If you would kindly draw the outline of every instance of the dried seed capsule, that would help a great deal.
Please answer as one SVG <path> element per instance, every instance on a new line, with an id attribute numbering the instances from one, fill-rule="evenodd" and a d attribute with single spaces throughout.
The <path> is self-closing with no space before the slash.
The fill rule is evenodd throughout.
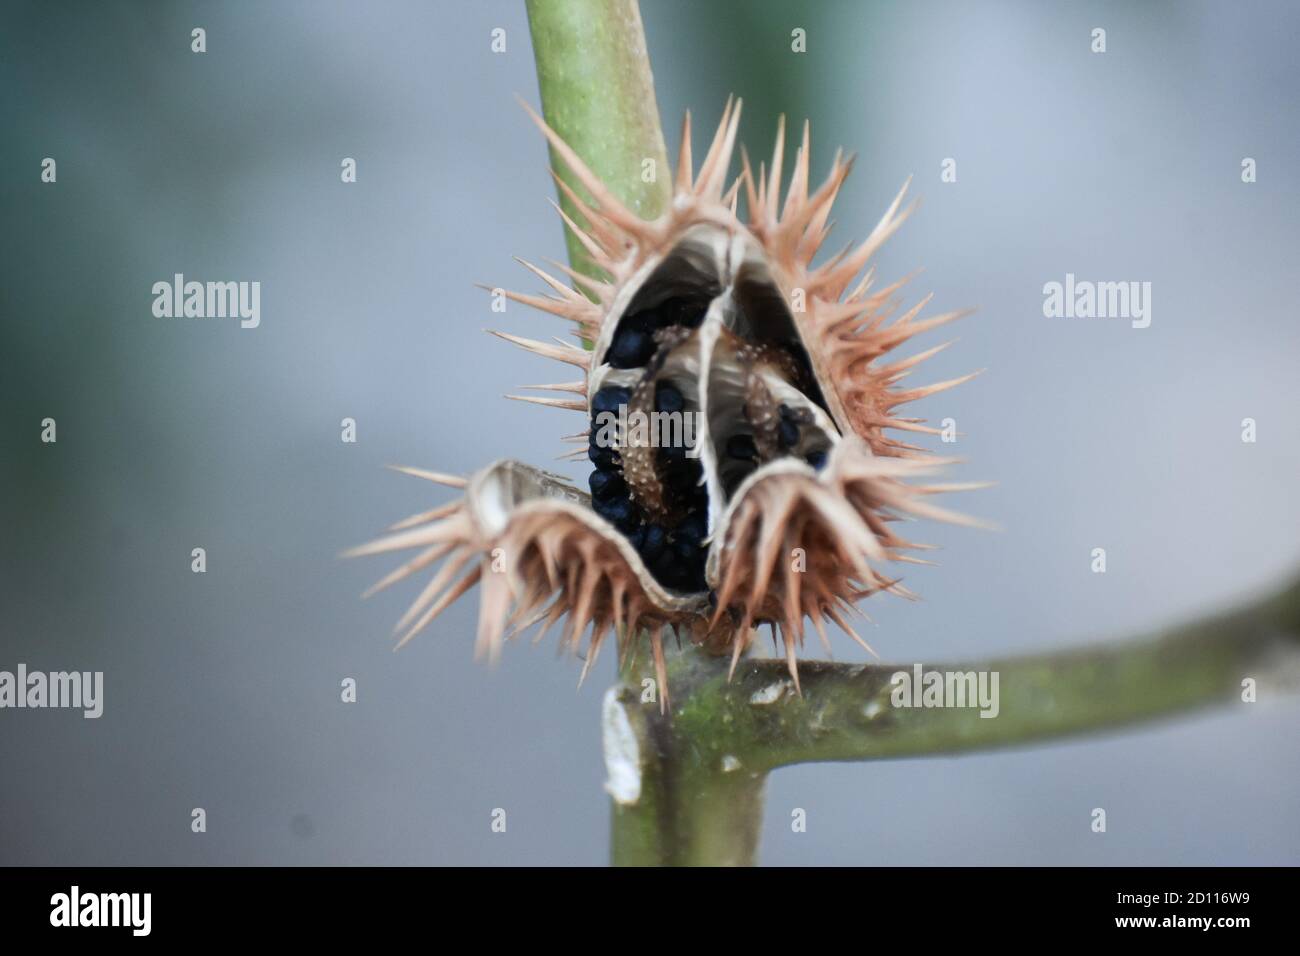
<path id="1" fill-rule="evenodd" d="M 673 199 L 660 219 L 648 223 L 626 208 L 540 118 L 534 118 L 590 202 L 560 182 L 578 215 L 570 222 L 603 278 L 574 277 L 581 290 L 530 266 L 555 295 L 511 297 L 569 319 L 593 350 L 502 335 L 523 348 L 582 369 L 582 379 L 550 386 L 565 396 L 535 401 L 587 412 L 591 497 L 560 479 L 513 462 L 496 463 L 467 480 L 415 472 L 465 489 L 462 501 L 413 518 L 359 553 L 419 546 L 421 554 L 380 583 L 386 585 L 443 558 L 447 562 L 404 619 L 408 638 L 477 581 L 484 589 L 478 646 L 494 655 L 507 627 L 574 616 L 566 643 L 575 648 L 590 625 L 590 664 L 608 632 L 627 642 L 649 635 L 667 702 L 659 632 L 668 627 L 729 647 L 735 661 L 749 647 L 755 622 L 770 621 L 779 631 L 796 685 L 795 647 L 802 642 L 804 618 L 844 625 L 843 611 L 869 592 L 902 589 L 880 566 L 914 546 L 896 534 L 894 517 L 917 515 L 957 520 L 907 479 L 931 473 L 937 464 L 892 432 L 926 430 L 899 406 L 963 381 L 903 390 L 896 384 L 920 359 L 890 357 L 909 337 L 955 319 L 956 312 L 920 321 L 914 308 L 891 321 L 898 285 L 874 290 L 862 273 L 877 248 L 902 223 L 901 192 L 864 244 L 812 264 L 829 231 L 830 208 L 850 166 L 837 154 L 827 184 L 810 190 L 807 127 L 788 189 L 782 190 L 783 124 L 767 172 L 744 165 L 740 180 L 724 189 L 739 120 L 739 104 L 730 104 L 697 174 L 684 147 Z M 694 427 L 689 438 L 658 440 L 653 415 L 688 417 Z M 482 555 L 505 555 L 507 574 L 483 574 Z M 648 443 L 633 442 L 637 415 L 650 416 Z M 616 430 L 602 434 L 600 416 L 627 411 Z M 786 557 L 801 548 L 808 565 L 795 572 Z M 739 191 L 746 192 L 747 220 L 735 214 Z"/>

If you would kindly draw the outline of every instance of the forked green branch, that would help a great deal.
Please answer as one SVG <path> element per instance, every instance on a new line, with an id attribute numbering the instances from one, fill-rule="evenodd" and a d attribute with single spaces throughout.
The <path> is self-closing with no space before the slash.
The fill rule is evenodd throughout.
<path id="1" fill-rule="evenodd" d="M 802 696 L 797 695 L 781 660 L 743 662 L 730 684 L 720 662 L 685 654 L 670 674 L 674 695 L 683 697 L 673 716 L 673 733 L 697 742 L 694 750 L 701 761 L 737 756 L 748 769 L 762 772 L 798 762 L 859 760 L 981 750 L 1115 727 L 1217 704 L 1243 705 L 1243 681 L 1252 680 L 1270 694 L 1276 677 L 1300 665 L 1300 585 L 1298 581 L 1276 596 L 1152 636 L 1042 655 L 980 661 L 924 664 L 926 672 L 998 674 L 996 716 L 982 717 L 980 707 L 901 707 L 894 704 L 895 673 L 914 673 L 914 663 L 864 665 L 806 662 L 799 668 Z"/>
<path id="2" fill-rule="evenodd" d="M 744 661 L 728 683 L 725 662 L 687 647 L 671 658 L 669 677 L 675 706 L 667 718 L 641 699 L 641 673 L 627 675 L 614 700 L 637 735 L 642 794 L 635 803 L 614 804 L 614 862 L 622 864 L 744 864 L 754 862 L 764 780 L 771 769 L 809 761 L 856 761 L 984 750 L 1118 728 L 1210 706 L 1245 706 L 1243 681 L 1251 680 L 1264 698 L 1284 689 L 1300 670 L 1300 582 L 1299 578 L 1277 595 L 1149 637 L 1048 654 L 979 662 L 926 664 L 926 671 L 999 673 L 998 714 L 985 719 L 978 708 L 895 708 L 891 677 L 915 664 L 869 665 L 805 662 L 799 666 L 802 695 L 796 694 L 782 660 Z"/>

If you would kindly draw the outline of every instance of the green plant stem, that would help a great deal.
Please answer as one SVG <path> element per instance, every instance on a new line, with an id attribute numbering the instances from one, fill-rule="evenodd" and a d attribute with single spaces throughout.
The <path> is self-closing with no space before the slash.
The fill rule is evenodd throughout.
<path id="1" fill-rule="evenodd" d="M 1297 582 L 1275 597 L 1149 637 L 1050 654 L 973 662 L 925 664 L 925 671 L 998 673 L 998 716 L 981 718 L 978 707 L 894 707 L 892 675 L 913 670 L 913 663 L 857 666 L 809 661 L 799 668 L 802 696 L 795 693 L 782 660 L 742 662 L 730 684 L 721 665 L 703 658 L 677 664 L 685 679 L 680 710 L 674 719 L 674 732 L 695 741 L 708 740 L 713 753 L 732 753 L 760 772 L 800 762 L 868 759 L 981 750 L 1097 730 L 1153 719 L 1199 707 L 1242 702 L 1242 681 L 1250 677 L 1267 686 L 1285 659 L 1300 659 L 1300 586 Z"/>
<path id="2" fill-rule="evenodd" d="M 666 210 L 671 197 L 670 176 L 638 4 L 633 0 L 528 0 L 527 4 L 544 118 L 618 198 L 645 219 L 654 219 Z M 658 865 L 720 861 L 751 864 L 757 841 L 757 821 L 761 821 L 762 778 L 750 781 L 745 793 L 737 795 L 741 780 L 714 785 L 708 774 L 683 765 L 676 738 L 662 734 L 662 723 L 649 721 L 642 707 L 621 701 L 633 692 L 624 688 L 619 697 L 640 741 L 642 792 L 634 805 L 612 804 L 612 861 L 619 865 Z M 567 229 L 565 235 L 571 266 L 590 275 L 598 274 L 579 241 Z M 552 167 L 577 194 L 591 197 L 552 150 Z M 748 810 L 735 818 L 745 832 L 737 835 L 727 810 L 737 798 Z M 571 202 L 561 193 L 562 206 L 581 226 L 582 220 Z M 647 177 L 647 159 L 655 175 Z"/>
<path id="3" fill-rule="evenodd" d="M 619 866 L 710 865 L 748 866 L 756 862 L 766 774 L 714 754 L 707 748 L 697 753 L 693 739 L 677 732 L 672 722 L 660 715 L 656 702 L 642 703 L 638 686 L 650 672 L 638 668 L 614 693 L 638 740 L 641 791 L 634 803 L 612 803 L 611 828 L 612 863 Z"/>
<path id="4" fill-rule="evenodd" d="M 898 708 L 891 702 L 892 674 L 913 669 L 912 664 L 858 666 L 814 661 L 799 666 L 802 695 L 796 694 L 783 660 L 744 660 L 728 682 L 726 661 L 689 647 L 669 657 L 672 714 L 660 717 L 656 704 L 640 703 L 641 669 L 626 674 L 620 695 L 641 744 L 644 798 L 635 805 L 615 805 L 615 863 L 726 864 L 753 862 L 761 818 L 762 785 L 769 770 L 806 761 L 854 761 L 982 750 L 1129 725 L 1213 705 L 1253 706 L 1242 701 L 1242 680 L 1253 677 L 1264 697 L 1273 692 L 1272 679 L 1300 664 L 1300 584 L 1299 580 L 1275 596 L 1150 637 L 1049 654 L 972 663 L 927 663 L 925 670 L 999 673 L 999 715 L 983 719 L 978 708 Z"/>
<path id="5" fill-rule="evenodd" d="M 626 205 L 645 219 L 657 218 L 669 205 L 671 181 L 638 4 L 633 0 L 528 0 L 527 8 L 545 120 Z M 572 267 L 593 275 L 594 271 L 580 243 L 566 230 L 567 246 Z M 552 153 L 552 167 L 580 195 L 590 198 L 570 172 Z M 564 210 L 582 224 L 570 202 L 561 195 Z M 648 182 L 646 160 L 653 162 L 654 177 Z"/>

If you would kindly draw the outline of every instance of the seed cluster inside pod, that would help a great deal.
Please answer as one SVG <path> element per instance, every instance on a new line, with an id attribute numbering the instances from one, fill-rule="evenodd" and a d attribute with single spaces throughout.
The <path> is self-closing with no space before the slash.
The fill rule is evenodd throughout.
<path id="1" fill-rule="evenodd" d="M 605 353 L 611 372 L 592 398 L 588 456 L 596 469 L 588 478 L 594 509 L 627 536 L 652 574 L 664 586 L 691 592 L 705 591 L 704 570 L 707 556 L 708 502 L 701 464 L 693 452 L 692 416 L 698 415 L 699 395 L 687 366 L 699 345 L 697 330 L 705 318 L 708 301 L 698 296 L 676 296 L 625 316 Z"/>
<path id="2" fill-rule="evenodd" d="M 588 477 L 594 509 L 630 540 L 659 584 L 692 594 L 711 590 L 706 571 L 710 534 L 729 498 L 747 477 L 767 462 L 794 457 L 819 470 L 839 435 L 826 412 L 821 390 L 783 295 L 767 277 L 760 248 L 737 241 L 732 231 L 699 227 L 688 234 L 649 275 L 596 345 L 597 360 L 592 370 L 588 456 L 596 470 Z"/>
<path id="3" fill-rule="evenodd" d="M 532 117 L 590 199 L 557 177 L 558 187 L 577 215 L 560 214 L 588 254 L 595 274 L 557 264 L 572 286 L 524 261 L 551 294 L 504 293 L 509 299 L 569 320 L 591 349 L 494 332 L 527 351 L 582 370 L 582 379 L 526 388 L 560 392 L 562 397 L 508 396 L 588 415 L 587 452 L 591 495 L 518 462 L 498 462 L 466 479 L 409 469 L 410 473 L 465 490 L 462 499 L 400 521 L 384 537 L 351 553 L 423 549 L 377 584 L 376 590 L 442 562 L 403 620 L 408 638 L 481 580 L 479 645 L 492 656 L 504 637 L 570 619 L 561 646 L 577 649 L 589 627 L 587 667 L 610 632 L 626 656 L 648 641 L 666 708 L 665 632 L 731 650 L 733 669 L 763 623 L 770 624 L 798 689 L 795 657 L 809 619 L 824 642 L 828 620 L 854 635 L 845 618 L 865 596 L 881 591 L 910 594 L 881 564 L 918 560 L 906 553 L 923 546 L 899 537 L 892 522 L 908 516 L 970 524 L 969 519 L 930 503 L 929 495 L 973 486 L 912 483 L 946 464 L 886 431 L 933 433 L 923 420 L 900 414 L 900 406 L 958 385 L 971 376 L 903 389 L 897 383 L 944 344 L 903 359 L 886 358 L 910 338 L 961 317 L 957 311 L 918 320 L 925 300 L 898 315 L 901 281 L 876 289 L 868 260 L 907 216 L 901 191 L 866 240 L 813 265 L 830 229 L 830 208 L 851 164 L 837 153 L 824 185 L 810 188 L 807 123 L 787 189 L 782 189 L 783 126 L 779 126 L 769 171 L 752 169 L 743 154 L 741 179 L 724 188 L 739 121 L 739 102 L 729 102 L 697 175 L 693 168 L 689 122 L 684 124 L 672 204 L 657 220 L 645 220 L 626 207 L 539 116 Z M 750 216 L 745 223 L 736 214 L 742 188 Z"/>

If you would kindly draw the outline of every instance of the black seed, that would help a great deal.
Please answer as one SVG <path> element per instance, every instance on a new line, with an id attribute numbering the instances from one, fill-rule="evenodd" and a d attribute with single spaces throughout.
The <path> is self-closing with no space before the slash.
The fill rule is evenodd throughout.
<path id="1" fill-rule="evenodd" d="M 673 550 L 679 558 L 688 561 L 695 557 L 698 550 L 698 543 L 688 537 L 675 537 L 673 543 Z"/>
<path id="2" fill-rule="evenodd" d="M 627 329 L 650 335 L 659 328 L 662 323 L 656 309 L 646 309 L 627 316 L 620 321 L 620 331 Z"/>
<path id="3" fill-rule="evenodd" d="M 678 526 L 674 532 L 674 537 L 678 540 L 685 540 L 691 542 L 693 546 L 698 547 L 703 540 L 707 533 L 707 523 L 704 514 L 689 514 Z"/>
<path id="4" fill-rule="evenodd" d="M 692 550 L 688 557 L 681 557 L 675 553 L 675 547 L 665 550 L 653 559 L 648 559 L 647 563 L 653 575 L 662 585 L 678 590 L 697 592 L 706 590 L 707 586 L 704 580 L 704 551 Z"/>
<path id="5" fill-rule="evenodd" d="M 745 434 L 731 436 L 726 443 L 726 452 L 730 457 L 743 460 L 749 460 L 757 458 L 757 450 L 752 436 Z"/>
<path id="6" fill-rule="evenodd" d="M 622 496 L 626 495 L 627 487 L 625 481 L 620 475 L 611 470 L 598 470 L 589 475 L 589 487 L 593 496 L 597 498 L 603 497 Z"/>
<path id="7" fill-rule="evenodd" d="M 646 526 L 642 544 L 639 548 L 643 557 L 647 562 L 651 562 L 658 557 L 663 551 L 667 541 L 665 531 L 660 525 L 651 524 Z"/>
<path id="8" fill-rule="evenodd" d="M 669 413 L 681 412 L 685 406 L 685 400 L 681 393 L 676 387 L 665 383 L 658 386 L 655 398 L 655 411 Z"/>
<path id="9" fill-rule="evenodd" d="M 796 417 L 794 411 L 787 405 L 781 404 L 778 409 L 778 413 L 781 419 L 786 420 L 792 420 Z"/>
<path id="10" fill-rule="evenodd" d="M 617 413 L 620 407 L 628 404 L 631 399 L 631 390 L 625 387 L 607 386 L 597 391 L 593 398 L 591 407 L 593 414 L 605 412 Z"/>
<path id="11" fill-rule="evenodd" d="M 621 526 L 629 521 L 634 515 L 633 503 L 625 497 L 616 498 L 601 498 L 593 500 L 593 508 L 597 513 L 610 522 Z"/>
<path id="12" fill-rule="evenodd" d="M 631 532 L 626 536 L 636 550 L 642 550 L 647 530 L 646 526 L 639 526 Z"/>
<path id="13" fill-rule="evenodd" d="M 783 448 L 792 448 L 798 443 L 800 435 L 800 430 L 798 425 L 787 419 L 783 418 L 778 426 L 777 435 L 779 445 Z"/>
<path id="14" fill-rule="evenodd" d="M 826 450 L 817 450 L 808 453 L 805 458 L 808 464 L 818 470 L 822 469 L 826 465 L 827 455 Z"/>
<path id="15" fill-rule="evenodd" d="M 589 443 L 588 457 L 592 463 L 602 470 L 608 470 L 617 468 L 620 462 L 615 449 L 597 446 L 594 436 Z"/>
<path id="16" fill-rule="evenodd" d="M 634 368 L 644 366 L 655 352 L 655 343 L 649 335 L 634 328 L 625 327 L 616 334 L 605 360 L 615 368 Z"/>

